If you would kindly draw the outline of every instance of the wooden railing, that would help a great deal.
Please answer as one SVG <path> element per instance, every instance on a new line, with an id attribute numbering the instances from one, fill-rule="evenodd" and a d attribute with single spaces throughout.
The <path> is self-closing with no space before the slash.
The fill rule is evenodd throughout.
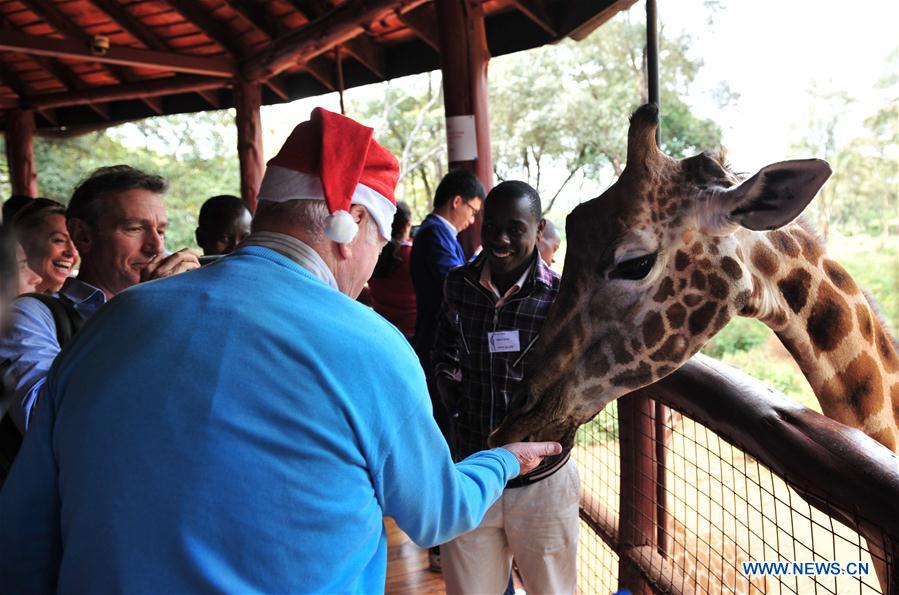
<path id="1" fill-rule="evenodd" d="M 899 593 L 899 458 L 861 432 L 842 425 L 800 405 L 732 367 L 705 356 L 697 356 L 664 380 L 618 400 L 617 435 L 603 437 L 619 455 L 618 503 L 608 494 L 590 487 L 590 448 L 576 452 L 583 477 L 581 518 L 618 556 L 618 586 L 633 593 L 762 592 L 776 588 L 785 592 L 866 592 Z M 750 577 L 742 574 L 738 561 L 836 561 L 848 550 L 873 562 L 868 577 Z M 714 488 L 715 495 L 702 494 L 683 467 L 693 468 L 698 457 L 718 471 L 698 471 Z M 716 544 L 702 538 L 691 524 L 711 527 L 727 544 Z M 579 443 L 590 443 L 591 437 L 579 434 Z M 699 438 L 688 437 L 687 422 Z M 595 590 L 584 583 L 582 568 L 582 592 Z"/>

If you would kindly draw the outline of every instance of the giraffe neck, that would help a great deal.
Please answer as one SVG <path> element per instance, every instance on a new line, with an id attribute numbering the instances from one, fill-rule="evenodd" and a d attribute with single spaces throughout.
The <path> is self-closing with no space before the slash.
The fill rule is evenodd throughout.
<path id="1" fill-rule="evenodd" d="M 740 240 L 744 261 L 752 273 L 754 293 L 740 314 L 759 319 L 771 328 L 793 356 L 812 387 L 825 415 L 846 425 L 858 428 L 896 453 L 899 442 L 899 359 L 895 343 L 865 295 L 842 267 L 827 257 L 821 244 L 813 234 L 797 224 L 777 231 L 743 234 Z"/>

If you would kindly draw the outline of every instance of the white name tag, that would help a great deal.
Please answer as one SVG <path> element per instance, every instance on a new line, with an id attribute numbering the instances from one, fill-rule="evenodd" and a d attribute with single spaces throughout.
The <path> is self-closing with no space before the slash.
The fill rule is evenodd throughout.
<path id="1" fill-rule="evenodd" d="M 518 330 L 506 331 L 488 332 L 488 340 L 489 350 L 491 353 L 510 352 L 515 352 L 520 351 L 519 332 Z"/>

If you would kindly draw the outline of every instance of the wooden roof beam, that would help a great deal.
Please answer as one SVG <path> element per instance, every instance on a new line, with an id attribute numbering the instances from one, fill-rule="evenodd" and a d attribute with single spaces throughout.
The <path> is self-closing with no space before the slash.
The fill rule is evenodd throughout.
<path id="1" fill-rule="evenodd" d="M 64 36 L 76 41 L 90 49 L 92 41 L 91 37 L 78 27 L 68 15 L 59 10 L 56 4 L 49 0 L 28 0 L 28 7 Z M 136 78 L 129 72 L 117 65 L 111 64 L 106 64 L 106 68 L 113 77 L 120 81 L 131 81 Z M 45 37 L 41 39 L 54 39 Z M 9 35 L 5 36 L 9 40 Z M 27 51 L 19 50 L 28 53 Z"/>
<path id="2" fill-rule="evenodd" d="M 304 69 L 327 89 L 332 92 L 337 90 L 338 86 L 334 76 L 334 67 L 327 58 L 319 57 L 308 61 L 303 65 Z"/>
<path id="3" fill-rule="evenodd" d="M 19 105 L 21 105 L 23 98 L 28 96 L 29 92 L 27 83 L 20 77 L 18 73 L 1 60 L 0 63 L 0 80 L 14 92 L 19 97 Z M 51 114 L 47 108 L 36 110 L 49 121 L 55 124 L 55 117 Z"/>
<path id="4" fill-rule="evenodd" d="M 163 41 L 147 26 L 127 11 L 124 6 L 113 0 L 90 0 L 94 5 L 104 12 L 111 20 L 138 40 L 145 46 L 152 49 L 168 52 L 171 48 Z M 157 115 L 161 115 L 163 111 L 161 98 L 143 97 L 142 101 Z M 92 107 L 98 104 L 88 104 Z M 108 120 L 108 108 L 106 111 Z"/>
<path id="5" fill-rule="evenodd" d="M 219 99 L 215 90 L 199 90 L 195 92 L 202 98 L 214 109 L 221 109 L 221 103 Z"/>
<path id="6" fill-rule="evenodd" d="M 257 29 L 261 31 L 271 38 L 274 39 L 286 31 L 286 27 L 277 19 L 265 11 L 263 2 L 258 3 L 251 0 L 223 0 L 227 5 L 240 15 Z"/>
<path id="7" fill-rule="evenodd" d="M 558 37 L 557 29 L 554 24 L 554 16 L 547 5 L 546 0 L 513 0 L 513 4 L 532 21 L 549 34 L 554 39 Z"/>
<path id="8" fill-rule="evenodd" d="M 110 47 L 105 54 L 99 55 L 92 52 L 89 45 L 72 39 L 61 39 L 24 34 L 17 31 L 6 31 L 0 40 L 0 50 L 19 52 L 26 54 L 59 57 L 111 64 L 131 66 L 201 75 L 231 78 L 235 74 L 236 66 L 231 59 L 223 57 L 213 57 L 190 55 L 120 46 Z"/>
<path id="9" fill-rule="evenodd" d="M 137 18 L 127 11 L 125 7 L 114 0 L 91 0 L 89 1 L 103 12 L 114 22 L 137 39 L 148 48 L 165 51 L 170 51 L 169 46 L 156 35 L 149 27 L 145 25 Z"/>
<path id="10" fill-rule="evenodd" d="M 559 36 L 567 35 L 576 41 L 580 41 L 619 12 L 628 9 L 638 0 L 580 0 L 567 5 L 565 11 L 560 15 L 559 24 Z"/>
<path id="11" fill-rule="evenodd" d="M 241 47 L 235 41 L 232 32 L 223 24 L 210 15 L 207 9 L 199 5 L 193 0 L 170 0 L 166 3 L 204 33 L 208 37 L 224 49 L 227 53 L 236 58 L 242 57 L 245 53 Z"/>
<path id="12" fill-rule="evenodd" d="M 139 100 L 182 92 L 194 92 L 220 88 L 225 85 L 225 81 L 216 77 L 206 77 L 191 75 L 181 76 L 122 84 L 88 88 L 81 91 L 38 95 L 22 98 L 19 103 L 24 107 L 32 107 L 39 109 L 71 106 L 76 105 L 88 105 L 92 103 L 126 100 Z"/>
<path id="13" fill-rule="evenodd" d="M 351 56 L 382 80 L 386 78 L 386 69 L 383 49 L 363 34 L 344 42 L 341 47 Z"/>
<path id="14" fill-rule="evenodd" d="M 436 6 L 432 3 L 428 3 L 406 12 L 398 15 L 399 19 L 420 39 L 435 50 L 439 52 L 439 42 L 436 12 Z"/>
<path id="15" fill-rule="evenodd" d="M 267 87 L 280 98 L 285 101 L 289 99 L 289 95 L 286 89 L 282 80 L 276 77 L 272 77 L 264 82 Z"/>
<path id="16" fill-rule="evenodd" d="M 41 56 L 31 56 L 31 58 L 43 68 L 52 74 L 69 90 L 80 90 L 88 87 L 86 84 L 62 62 Z M 104 119 L 109 121 L 109 111 L 107 107 L 96 104 L 89 104 L 88 106 Z"/>
<path id="17" fill-rule="evenodd" d="M 427 0 L 372 0 L 364 2 L 350 2 L 336 8 L 320 18 L 275 40 L 264 50 L 243 63 L 242 74 L 249 80 L 257 80 L 270 78 L 299 61 L 305 62 L 350 40 L 364 31 L 364 24 L 380 19 L 395 11 L 404 12 L 420 5 Z"/>

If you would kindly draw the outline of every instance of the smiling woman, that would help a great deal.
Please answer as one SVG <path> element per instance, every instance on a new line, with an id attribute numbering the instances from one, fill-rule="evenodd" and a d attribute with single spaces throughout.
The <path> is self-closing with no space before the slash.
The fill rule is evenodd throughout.
<path id="1" fill-rule="evenodd" d="M 44 198 L 37 198 L 17 214 L 13 220 L 13 227 L 26 253 L 29 267 L 43 279 L 34 290 L 40 293 L 46 293 L 58 291 L 77 263 L 79 256 L 66 228 L 65 207 L 56 201 Z"/>

